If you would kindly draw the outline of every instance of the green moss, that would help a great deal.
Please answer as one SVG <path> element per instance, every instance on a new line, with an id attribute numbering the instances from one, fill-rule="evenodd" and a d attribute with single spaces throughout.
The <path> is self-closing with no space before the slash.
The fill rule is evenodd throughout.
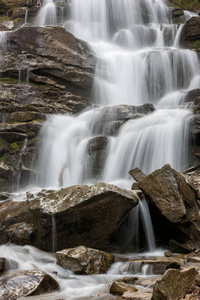
<path id="1" fill-rule="evenodd" d="M 12 143 L 10 144 L 11 148 L 15 151 L 18 151 L 19 149 L 19 147 L 15 141 L 14 143 Z"/>
<path id="2" fill-rule="evenodd" d="M 180 8 L 190 10 L 198 10 L 200 8 L 200 4 L 199 4 L 198 0 L 172 0 L 168 2 L 171 4 L 169 5 L 175 8 Z"/>
<path id="3" fill-rule="evenodd" d="M 13 20 L 14 24 L 15 24 L 19 23 L 22 19 L 23 18 L 17 18 Z"/>
<path id="4" fill-rule="evenodd" d="M 14 84 L 18 83 L 18 79 L 9 77 L 2 77 L 1 79 L 1 83 L 4 84 Z"/>
<path id="5" fill-rule="evenodd" d="M 187 48 L 191 50 L 200 50 L 200 40 L 195 40 L 197 41 L 191 41 L 185 42 L 183 46 L 186 48 Z"/>
<path id="6" fill-rule="evenodd" d="M 0 156 L 0 160 L 1 162 L 6 160 L 9 156 L 8 154 L 4 154 L 1 158 Z"/>

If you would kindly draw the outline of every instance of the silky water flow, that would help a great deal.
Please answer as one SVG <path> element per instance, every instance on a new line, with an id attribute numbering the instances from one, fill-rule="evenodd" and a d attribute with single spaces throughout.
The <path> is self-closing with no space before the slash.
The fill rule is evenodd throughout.
<path id="1" fill-rule="evenodd" d="M 63 186 L 67 187 L 75 184 L 92 184 L 99 181 L 115 184 L 123 188 L 131 189 L 132 180 L 127 172 L 131 169 L 138 166 L 146 175 L 167 163 L 178 171 L 182 171 L 189 166 L 189 151 L 188 146 L 189 126 L 192 113 L 186 106 L 184 102 L 188 92 L 193 89 L 200 87 L 200 78 L 198 72 L 198 59 L 195 52 L 178 47 L 181 27 L 170 23 L 170 10 L 162 0 L 145 0 L 141 1 L 125 0 L 80 0 L 62 1 L 44 0 L 36 21 L 37 25 L 61 25 L 77 37 L 88 42 L 92 47 L 98 58 L 94 82 L 93 95 L 94 102 L 98 103 L 99 107 L 90 109 L 76 116 L 66 115 L 49 116 L 43 127 L 41 132 L 43 143 L 41 148 L 38 169 L 40 186 L 47 188 L 58 188 L 58 179 L 60 170 L 67 163 L 63 178 Z M 48 295 L 31 297 L 31 299 L 55 299 L 59 298 L 68 299 L 97 299 L 102 292 L 108 294 L 108 286 L 114 280 L 123 276 L 137 273 L 137 276 L 147 276 L 148 268 L 142 270 L 138 264 L 130 272 L 128 263 L 120 262 L 114 264 L 107 274 L 91 276 L 77 276 L 55 264 L 55 259 L 49 254 L 41 252 L 30 246 L 9 246 L 5 245 L 0 247 L 0 256 L 7 258 L 6 268 L 26 269 L 39 268 L 49 273 L 60 283 L 61 291 Z M 138 118 L 127 121 L 118 131 L 116 135 L 112 134 L 108 129 L 110 121 L 116 121 L 112 114 L 108 116 L 102 130 L 102 117 L 104 110 L 115 111 L 116 107 L 120 105 L 131 106 L 142 105 L 148 103 L 155 105 L 155 110 Z M 138 239 L 136 232 L 131 230 L 138 230 L 138 223 L 136 215 L 140 212 L 147 240 L 147 249 L 156 255 L 161 253 L 155 253 L 155 243 L 147 204 L 143 198 L 138 207 L 127 216 L 130 229 L 126 242 L 134 239 L 136 244 Z M 108 141 L 102 166 L 97 177 L 93 176 L 91 158 L 88 154 L 88 143 L 94 138 L 99 136 L 100 131 L 102 136 L 107 134 Z M 52 250 L 56 249 L 56 220 L 52 215 Z M 141 14 L 141 5 L 146 14 Z M 187 11 L 187 18 L 191 17 Z M 2 34 L 0 38 L 6 40 Z"/>

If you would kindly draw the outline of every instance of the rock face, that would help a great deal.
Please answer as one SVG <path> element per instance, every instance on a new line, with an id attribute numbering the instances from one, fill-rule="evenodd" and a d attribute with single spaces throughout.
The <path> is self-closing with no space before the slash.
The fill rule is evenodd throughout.
<path id="1" fill-rule="evenodd" d="M 106 273 L 107 271 L 114 262 L 114 256 L 103 251 L 95 250 L 97 249 L 88 248 L 83 246 L 79 246 L 79 247 L 69 249 L 65 249 L 61 251 L 57 252 L 56 251 L 57 264 L 78 274 L 83 274 L 87 275 L 96 274 Z"/>
<path id="2" fill-rule="evenodd" d="M 55 192 L 44 193 L 39 193 L 37 197 L 31 201 L 21 202 L 6 201 L 0 204 L 0 245 L 9 242 L 22 245 L 29 244 L 48 251 L 70 248 L 82 245 L 93 248 L 104 250 L 109 250 L 110 246 L 110 239 L 118 224 L 125 215 L 138 203 L 137 196 L 132 192 L 127 191 L 108 184 L 99 183 L 93 186 L 74 186 Z M 55 250 L 53 245 L 56 245 Z"/>
<path id="3" fill-rule="evenodd" d="M 187 240 L 191 247 L 200 247 L 200 223 L 199 208 L 198 208 L 194 193 L 186 182 L 182 175 L 181 175 L 174 170 L 168 165 L 166 165 L 161 169 L 157 170 L 143 179 L 139 184 L 140 189 L 144 192 L 145 196 L 150 200 L 160 213 L 168 222 L 172 224 L 176 224 L 176 227 L 179 229 L 180 233 L 179 239 Z"/>
<path id="4" fill-rule="evenodd" d="M 18 298 L 34 295 L 38 295 L 46 292 L 50 292 L 54 290 L 59 290 L 59 286 L 57 282 L 49 275 L 42 271 L 38 270 L 32 270 L 28 271 L 19 271 L 9 272 L 8 274 L 0 276 L 0 298 L 7 300 L 7 299 L 11 300 L 20 299 Z"/>
<path id="5" fill-rule="evenodd" d="M 189 292 L 191 288 L 194 283 L 195 275 L 196 277 L 197 272 L 195 268 L 189 268 L 191 267 L 182 270 L 172 269 L 168 269 L 164 274 L 161 279 L 156 282 L 153 292 L 153 295 L 152 300 L 167 300 L 169 299 L 174 300 L 182 298 Z"/>
<path id="6" fill-rule="evenodd" d="M 198 50 L 200 45 L 200 21 L 199 17 L 193 17 L 187 21 L 184 26 L 182 30 L 180 40 L 180 44 L 185 47 Z"/>
<path id="7" fill-rule="evenodd" d="M 68 112 L 73 113 L 79 112 L 91 103 L 91 92 L 93 81 L 96 60 L 94 54 L 86 43 L 79 40 L 62 28 L 49 26 L 47 27 L 23 27 L 17 30 L 4 33 L 4 44 L 1 40 L 0 50 L 3 50 L 0 60 L 0 76 L 1 80 L 0 93 L 1 108 L 0 115 L 0 157 L 3 164 L 0 170 L 0 190 L 7 190 L 15 185 L 14 179 L 21 176 L 21 180 L 24 184 L 28 183 L 24 179 L 34 174 L 31 168 L 33 153 L 35 153 L 39 142 L 37 135 L 43 123 L 46 118 L 46 114 L 57 113 L 64 113 Z"/>

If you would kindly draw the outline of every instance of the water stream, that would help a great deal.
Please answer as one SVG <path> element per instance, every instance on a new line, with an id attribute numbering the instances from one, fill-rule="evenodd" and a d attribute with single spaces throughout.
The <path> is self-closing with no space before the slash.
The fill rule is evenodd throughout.
<path id="1" fill-rule="evenodd" d="M 73 0 L 70 4 L 66 1 L 62 1 L 63 7 L 68 4 L 68 14 L 62 14 L 63 27 L 70 31 L 77 37 L 90 43 L 99 59 L 97 63 L 93 94 L 94 101 L 102 106 L 131 105 L 141 105 L 145 103 L 152 103 L 156 107 L 155 111 L 142 117 L 128 121 L 121 127 L 115 136 L 108 136 L 108 143 L 106 149 L 106 156 L 102 162 L 101 173 L 92 178 L 91 157 L 88 153 L 88 144 L 92 139 L 101 135 L 105 136 L 105 132 L 99 134 L 97 128 L 100 124 L 101 108 L 89 110 L 77 116 L 51 116 L 44 126 L 42 133 L 44 142 L 41 151 L 39 164 L 40 182 L 45 187 L 57 187 L 59 173 L 63 165 L 67 164 L 63 177 L 63 186 L 69 186 L 75 184 L 93 183 L 97 181 L 109 182 L 125 188 L 131 188 L 131 179 L 127 172 L 132 168 L 138 167 L 148 174 L 168 163 L 178 171 L 182 171 L 188 167 L 190 158 L 188 148 L 188 134 L 191 112 L 183 105 L 189 91 L 200 86 L 200 79 L 198 71 L 198 57 L 194 51 L 178 48 L 181 26 L 171 24 L 170 11 L 162 0 L 155 1 L 147 0 L 140 1 L 88 0 L 86 3 L 80 0 Z M 41 12 L 40 25 L 53 24 L 60 22 L 57 18 L 60 5 L 57 1 L 45 0 Z M 104 122 L 110 122 L 113 117 L 111 114 Z"/>

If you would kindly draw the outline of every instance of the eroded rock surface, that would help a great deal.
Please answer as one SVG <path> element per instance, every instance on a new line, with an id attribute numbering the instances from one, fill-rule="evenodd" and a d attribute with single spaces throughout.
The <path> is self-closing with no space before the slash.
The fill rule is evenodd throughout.
<path id="1" fill-rule="evenodd" d="M 56 253 L 57 263 L 58 264 L 65 268 L 75 272 L 75 273 L 88 275 L 106 273 L 107 271 L 114 262 L 114 256 L 103 251 L 85 247 L 86 246 L 80 246 L 78 247 L 69 249 L 65 249 Z"/>
<path id="2" fill-rule="evenodd" d="M 97 249 L 106 250 L 110 248 L 110 237 L 123 217 L 138 203 L 138 199 L 134 192 L 124 190 L 108 184 L 100 183 L 92 186 L 74 186 L 63 189 L 57 192 L 52 191 L 48 193 L 42 192 L 34 199 L 23 202 L 6 201 L 0 204 L 0 245 L 9 242 L 22 245 L 29 244 L 44 250 L 51 251 L 53 243 L 57 245 L 57 250 L 75 247 L 81 245 Z M 52 233 L 53 223 L 56 228 L 54 236 Z"/>
<path id="3" fill-rule="evenodd" d="M 59 290 L 59 285 L 51 276 L 44 272 L 39 270 L 21 271 L 16 271 L 10 272 L 4 275 L 0 276 L 0 298 L 7 300 L 13 300 L 18 299 L 22 297 L 34 295 L 38 295 L 46 292 L 50 292 L 55 290 Z"/>
<path id="4" fill-rule="evenodd" d="M 169 299 L 174 300 L 182 298 L 189 292 L 191 288 L 194 283 L 195 275 L 196 277 L 197 272 L 195 268 L 190 268 L 190 267 L 182 270 L 172 269 L 168 269 L 164 274 L 161 279 L 157 281 L 153 290 L 153 295 L 152 300 L 165 300 Z"/>

